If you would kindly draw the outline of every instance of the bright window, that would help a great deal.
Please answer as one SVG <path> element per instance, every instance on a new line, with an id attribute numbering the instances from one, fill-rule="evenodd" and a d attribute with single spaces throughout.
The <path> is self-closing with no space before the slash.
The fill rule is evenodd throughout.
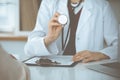
<path id="1" fill-rule="evenodd" d="M 0 32 L 12 32 L 19 29 L 19 0 L 0 0 Z"/>

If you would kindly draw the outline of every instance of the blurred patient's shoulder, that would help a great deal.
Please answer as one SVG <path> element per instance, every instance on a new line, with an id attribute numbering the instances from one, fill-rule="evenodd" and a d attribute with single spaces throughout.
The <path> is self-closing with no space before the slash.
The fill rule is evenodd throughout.
<path id="1" fill-rule="evenodd" d="M 29 71 L 26 65 L 16 60 L 8 54 L 7 53 L 0 45 L 0 80 L 29 80 Z"/>

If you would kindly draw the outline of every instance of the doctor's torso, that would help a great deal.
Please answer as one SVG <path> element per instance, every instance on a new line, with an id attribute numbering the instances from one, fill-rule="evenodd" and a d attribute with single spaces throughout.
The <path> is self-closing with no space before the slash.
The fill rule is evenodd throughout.
<path id="1" fill-rule="evenodd" d="M 117 37 L 117 25 L 116 20 L 112 12 L 111 8 L 109 4 L 106 0 L 84 0 L 81 14 L 79 18 L 78 24 L 76 32 L 75 41 L 76 51 L 78 52 L 83 50 L 98 51 L 99 51 L 105 48 L 104 44 L 107 43 L 107 46 L 111 46 L 111 44 L 116 43 Z M 40 53 L 41 55 L 40 51 L 46 53 L 47 53 L 51 50 L 55 54 L 58 48 L 58 53 L 61 53 L 62 49 L 61 38 L 61 34 L 58 39 L 46 49 L 45 48 L 44 43 L 43 45 L 43 40 L 44 36 L 48 33 L 48 23 L 53 15 L 57 12 L 61 14 L 63 14 L 67 16 L 68 20 L 67 24 L 64 27 L 64 39 L 66 38 L 68 29 L 70 22 L 70 20 L 68 8 L 67 6 L 68 0 L 43 0 L 40 7 L 38 14 L 37 20 L 35 28 L 32 32 L 32 33 L 29 38 L 29 40 L 30 42 L 30 38 L 32 40 L 34 40 L 29 43 L 27 43 L 26 49 L 30 49 L 29 53 L 30 52 L 35 53 Z M 38 42 L 37 39 L 37 38 L 32 39 L 32 37 L 36 37 L 34 36 L 41 36 L 41 37 Z M 43 46 L 42 50 L 39 46 L 39 48 L 35 45 L 34 44 L 40 45 Z M 108 49 L 106 49 L 102 51 L 111 51 Z M 53 47 L 56 46 L 58 47 Z M 111 47 L 114 48 L 116 47 Z M 36 52 L 32 52 L 33 51 L 34 51 Z M 40 42 L 41 40 L 41 44 Z M 47 50 L 48 48 L 48 51 Z"/>
<path id="2" fill-rule="evenodd" d="M 104 30 L 103 15 L 105 15 L 104 13 L 104 9 L 107 4 L 108 3 L 103 0 L 85 0 L 84 3 L 83 7 L 78 23 L 76 34 L 76 50 L 79 51 L 86 49 L 96 51 L 102 49 L 104 46 Z M 49 3 L 49 5 L 47 7 L 49 12 L 49 14 L 47 11 L 47 15 L 49 15 L 49 17 L 45 18 L 45 17 L 43 18 L 45 22 L 41 23 L 42 24 L 46 25 L 44 30 L 46 30 L 46 34 L 47 33 L 47 29 L 48 30 L 46 22 L 48 22 L 50 18 L 54 15 L 55 12 L 59 12 L 58 13 L 66 15 L 68 18 L 68 23 L 65 25 L 64 30 L 65 35 L 64 38 L 65 36 L 64 40 L 66 38 L 67 32 L 69 25 L 70 21 L 69 18 L 69 14 L 67 4 L 68 3 L 67 0 L 50 0 L 52 1 L 47 0 L 45 1 L 49 1 L 45 3 L 47 5 Z M 56 40 L 58 41 L 56 41 L 61 52 L 61 36 Z M 43 12 L 45 15 L 46 10 L 45 12 Z M 37 26 L 36 29 L 38 28 Z"/>

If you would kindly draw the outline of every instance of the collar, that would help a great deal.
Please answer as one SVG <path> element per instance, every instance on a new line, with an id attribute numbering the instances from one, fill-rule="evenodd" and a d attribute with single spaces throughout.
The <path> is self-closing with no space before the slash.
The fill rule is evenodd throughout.
<path id="1" fill-rule="evenodd" d="M 84 4 L 84 2 L 82 2 L 79 6 L 75 8 L 74 13 L 76 14 L 83 8 Z"/>

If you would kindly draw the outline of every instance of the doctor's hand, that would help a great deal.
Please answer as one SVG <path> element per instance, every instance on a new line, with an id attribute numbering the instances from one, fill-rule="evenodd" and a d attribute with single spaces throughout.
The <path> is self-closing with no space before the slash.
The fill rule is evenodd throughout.
<path id="1" fill-rule="evenodd" d="M 47 46 L 58 38 L 62 30 L 62 25 L 58 22 L 58 18 L 60 15 L 60 14 L 56 12 L 49 22 L 48 27 L 48 33 L 45 38 L 44 41 L 46 45 Z"/>
<path id="2" fill-rule="evenodd" d="M 108 59 L 110 58 L 106 55 L 102 53 L 98 52 L 93 52 L 87 50 L 79 52 L 73 56 L 73 60 L 74 62 L 81 61 L 84 63 L 95 61 L 99 61 L 104 59 Z"/>

